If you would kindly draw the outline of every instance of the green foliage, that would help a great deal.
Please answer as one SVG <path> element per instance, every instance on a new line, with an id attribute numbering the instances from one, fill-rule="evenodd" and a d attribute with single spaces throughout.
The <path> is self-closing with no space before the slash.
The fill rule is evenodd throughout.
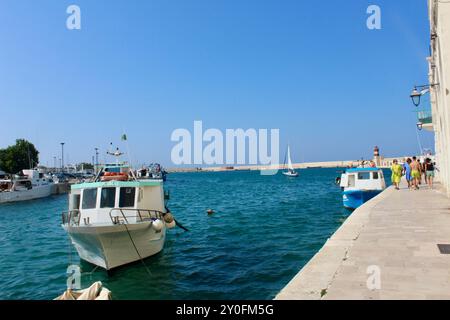
<path id="1" fill-rule="evenodd" d="M 15 145 L 10 146 L 5 149 L 0 149 L 0 169 L 6 172 L 11 173 L 17 173 L 23 169 L 26 169 L 34 167 L 39 163 L 38 153 L 39 153 L 33 144 L 24 139 L 17 139 Z"/>
<path id="2" fill-rule="evenodd" d="M 86 170 L 93 170 L 94 168 L 94 166 L 90 163 L 82 162 L 84 163 L 81 163 L 76 166 L 79 171 L 83 169 Z"/>

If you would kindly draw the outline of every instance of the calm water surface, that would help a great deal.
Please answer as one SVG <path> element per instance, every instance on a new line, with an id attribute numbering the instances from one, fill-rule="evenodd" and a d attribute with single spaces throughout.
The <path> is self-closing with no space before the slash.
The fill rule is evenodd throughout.
<path id="1" fill-rule="evenodd" d="M 81 263 L 83 288 L 100 279 L 112 292 L 114 299 L 271 299 L 319 249 L 330 235 L 342 224 L 349 212 L 343 209 L 340 189 L 333 184 L 340 169 L 301 169 L 299 178 L 288 178 L 279 174 L 275 176 L 262 176 L 257 172 L 187 173 L 170 174 L 165 187 L 171 191 L 169 206 L 177 219 L 191 231 L 185 232 L 178 228 L 169 230 L 164 250 L 159 254 L 145 260 L 151 275 L 140 262 L 114 270 L 110 275 L 85 262 Z M 62 211 L 67 210 L 67 195 L 14 204 L 0 205 L 0 299 L 53 299 L 66 289 L 66 270 L 70 262 L 80 264 L 79 258 L 60 225 Z M 206 214 L 207 208 L 213 208 L 216 212 L 212 217 Z"/>

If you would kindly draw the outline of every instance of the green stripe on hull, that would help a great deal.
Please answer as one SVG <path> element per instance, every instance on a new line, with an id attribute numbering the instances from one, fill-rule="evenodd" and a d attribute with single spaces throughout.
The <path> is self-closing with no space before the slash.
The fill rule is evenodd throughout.
<path id="1" fill-rule="evenodd" d="M 141 187 L 156 186 L 160 186 L 163 184 L 162 180 L 150 180 L 148 181 L 116 181 L 96 182 L 76 184 L 75 184 L 71 186 L 71 190 L 84 189 L 90 188 L 109 187 Z"/>

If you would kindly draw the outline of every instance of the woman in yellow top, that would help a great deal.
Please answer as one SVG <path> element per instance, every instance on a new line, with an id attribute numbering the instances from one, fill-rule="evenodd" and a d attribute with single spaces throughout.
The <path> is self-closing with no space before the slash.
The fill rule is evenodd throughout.
<path id="1" fill-rule="evenodd" d="M 398 162 L 397 160 L 394 160 L 391 168 L 392 174 L 391 178 L 392 182 L 394 185 L 396 190 L 399 190 L 399 185 L 401 180 L 402 174 L 402 167 Z"/>

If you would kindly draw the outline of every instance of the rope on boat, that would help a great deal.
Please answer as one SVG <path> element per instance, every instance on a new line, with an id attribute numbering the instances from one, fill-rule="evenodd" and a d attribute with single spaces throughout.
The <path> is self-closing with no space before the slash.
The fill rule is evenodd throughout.
<path id="1" fill-rule="evenodd" d="M 124 225 L 127 232 L 135 250 L 141 262 L 144 266 L 146 270 L 150 277 L 152 277 L 152 274 L 148 267 L 145 263 L 144 260 L 140 254 L 128 228 L 126 224 L 127 223 L 122 224 Z"/>

